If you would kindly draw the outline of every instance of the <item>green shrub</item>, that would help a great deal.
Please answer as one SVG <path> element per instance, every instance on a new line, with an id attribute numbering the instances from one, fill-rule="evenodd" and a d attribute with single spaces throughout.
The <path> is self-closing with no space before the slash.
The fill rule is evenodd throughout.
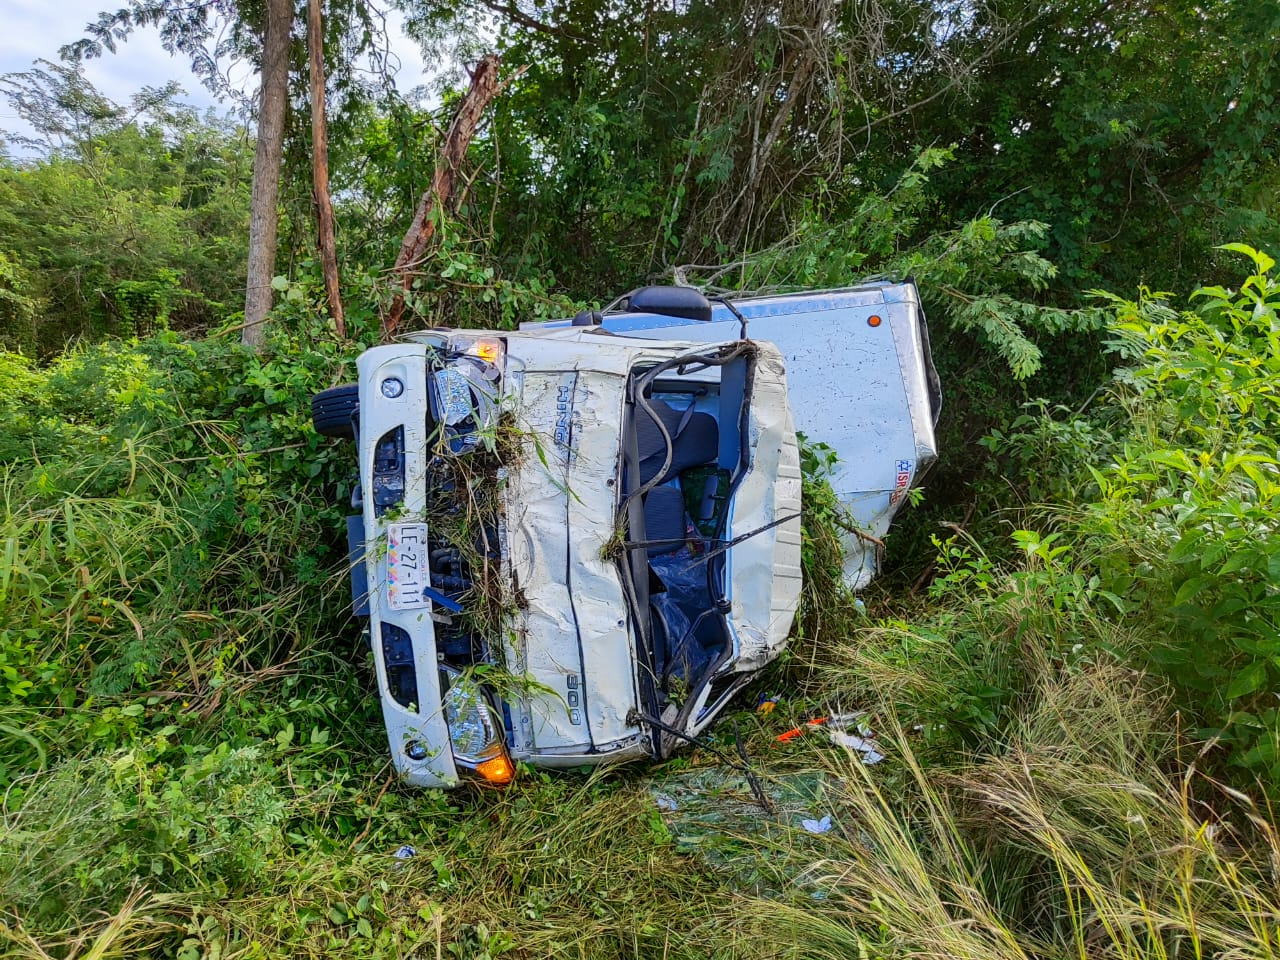
<path id="1" fill-rule="evenodd" d="M 272 767 L 265 763 L 262 747 L 221 745 L 197 751 L 187 760 L 158 740 L 141 742 L 133 750 L 70 761 L 27 788 L 21 807 L 3 818 L 8 841 L 0 850 L 0 887 L 8 904 L 35 920 L 116 907 L 139 877 L 154 889 L 185 885 L 193 872 L 203 876 L 213 891 L 239 888 L 261 875 L 284 852 L 282 825 L 288 810 L 285 795 L 271 779 Z"/>
<path id="2" fill-rule="evenodd" d="M 12 256 L 0 251 L 0 343 L 7 348 L 23 350 L 34 354 L 37 344 L 36 320 L 38 305 L 29 292 L 31 282 L 28 273 Z"/>
<path id="3" fill-rule="evenodd" d="M 1115 599 L 1113 615 L 1141 627 L 1155 639 L 1137 656 L 1173 684 L 1179 704 L 1206 738 L 1218 738 L 1229 750 L 1229 762 L 1280 787 L 1280 714 L 1274 700 L 1280 685 L 1280 367 L 1280 291 L 1271 257 L 1240 244 L 1227 248 L 1250 257 L 1256 270 L 1235 291 L 1209 286 L 1193 293 L 1194 310 L 1173 310 L 1168 295 L 1144 292 L 1136 302 L 1107 295 L 1113 309 L 1111 350 L 1124 361 L 1111 389 L 1088 415 L 1025 417 L 1010 434 L 990 437 L 988 442 L 1023 465 L 1040 491 L 1059 504 L 1041 514 L 1069 542 L 1101 590 Z"/>
<path id="4" fill-rule="evenodd" d="M 1121 376 L 1114 402 L 1129 414 L 1130 428 L 1113 462 L 1096 465 L 1099 500 L 1085 514 L 1084 529 L 1099 544 L 1098 569 L 1116 592 L 1124 594 L 1141 615 L 1157 619 L 1164 638 L 1151 650 L 1151 662 L 1182 690 L 1183 701 L 1205 726 L 1204 735 L 1219 736 L 1235 747 L 1230 760 L 1280 785 L 1280 714 L 1274 700 L 1280 685 L 1280 391 L 1280 284 L 1273 275 L 1274 261 L 1265 254 L 1233 244 L 1252 259 L 1257 270 L 1234 292 L 1216 286 L 1195 291 L 1196 311 L 1174 314 L 1157 299 L 1118 303 L 1115 349 L 1135 362 Z"/>
<path id="5" fill-rule="evenodd" d="M 252 355 L 233 341 L 186 342 L 167 332 L 142 340 L 105 342 L 72 350 L 42 370 L 11 354 L 0 357 L 16 388 L 2 401 L 12 405 L 0 426 L 0 546 L 6 551 L 0 593 L 0 782 L 10 783 L 30 767 L 76 752 L 85 742 L 114 746 L 74 720 L 80 710 L 111 710 L 155 689 L 201 710 L 215 710 L 225 693 L 299 655 L 320 638 L 342 638 L 346 620 L 345 553 L 339 537 L 350 466 L 338 447 L 310 428 L 309 395 L 341 378 L 347 350 L 301 317 L 291 333 L 277 332 L 272 351 Z"/>

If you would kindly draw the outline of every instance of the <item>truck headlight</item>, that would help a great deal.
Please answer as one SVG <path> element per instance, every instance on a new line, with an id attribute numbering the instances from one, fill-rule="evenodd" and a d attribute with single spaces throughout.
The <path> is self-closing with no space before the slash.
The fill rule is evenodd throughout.
<path id="1" fill-rule="evenodd" d="M 514 769 L 487 701 L 477 684 L 473 680 L 445 667 L 442 671 L 449 687 L 441 699 L 455 759 L 491 783 L 508 784 L 514 776 Z"/>
<path id="2" fill-rule="evenodd" d="M 442 426 L 443 435 L 448 451 L 455 454 L 465 454 L 474 449 L 488 437 L 490 447 L 501 409 L 501 366 L 504 361 L 505 347 L 502 341 L 490 338 L 454 336 L 449 340 L 447 358 L 430 375 L 432 412 Z"/>
<path id="3" fill-rule="evenodd" d="M 445 715 L 455 755 L 460 759 L 475 761 L 499 740 L 488 706 L 475 682 L 453 674 L 449 679 L 450 685 L 443 699 Z"/>

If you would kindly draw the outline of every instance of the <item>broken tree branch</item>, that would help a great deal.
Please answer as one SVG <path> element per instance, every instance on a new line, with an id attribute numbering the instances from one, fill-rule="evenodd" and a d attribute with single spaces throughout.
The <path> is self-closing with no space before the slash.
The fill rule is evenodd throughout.
<path id="1" fill-rule="evenodd" d="M 438 219 L 454 210 L 453 195 L 455 181 L 471 140 L 485 110 L 501 89 L 498 79 L 499 58 L 492 53 L 482 58 L 472 74 L 470 85 L 446 134 L 431 185 L 424 193 L 405 237 L 393 271 L 399 287 L 383 323 L 383 338 L 388 339 L 396 333 L 405 310 L 405 295 L 411 286 L 415 269 L 422 262 L 434 236 Z"/>

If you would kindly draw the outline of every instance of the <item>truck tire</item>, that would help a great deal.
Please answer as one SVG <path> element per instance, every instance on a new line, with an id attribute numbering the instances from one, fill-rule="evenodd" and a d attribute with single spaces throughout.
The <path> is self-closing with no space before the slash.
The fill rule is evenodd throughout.
<path id="1" fill-rule="evenodd" d="M 358 408 L 358 384 L 344 384 L 319 392 L 312 397 L 311 403 L 313 423 L 316 432 L 324 436 L 346 439 L 354 439 L 353 419 Z"/>

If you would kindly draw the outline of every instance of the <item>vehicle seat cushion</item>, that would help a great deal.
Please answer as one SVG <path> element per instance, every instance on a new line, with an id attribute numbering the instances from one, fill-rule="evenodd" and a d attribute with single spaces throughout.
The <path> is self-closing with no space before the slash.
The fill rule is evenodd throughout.
<path id="1" fill-rule="evenodd" d="M 715 418 L 704 412 L 691 412 L 677 410 L 663 400 L 651 399 L 647 402 L 673 440 L 671 462 L 656 482 L 664 483 L 687 469 L 717 460 L 719 451 L 719 430 Z M 639 482 L 643 485 L 657 478 L 666 458 L 666 441 L 654 418 L 645 407 L 637 405 L 635 420 L 640 461 Z"/>
<path id="2" fill-rule="evenodd" d="M 684 497 L 676 486 L 657 486 L 646 495 L 643 504 L 646 541 L 665 541 L 647 548 L 648 556 L 655 556 L 675 551 L 684 545 L 687 532 Z"/>

